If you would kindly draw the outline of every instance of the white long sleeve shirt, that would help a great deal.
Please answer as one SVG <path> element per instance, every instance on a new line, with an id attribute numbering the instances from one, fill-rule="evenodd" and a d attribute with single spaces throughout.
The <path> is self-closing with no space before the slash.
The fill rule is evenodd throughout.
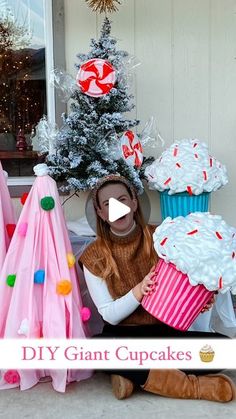
<path id="1" fill-rule="evenodd" d="M 83 268 L 85 279 L 90 295 L 103 319 L 107 322 L 113 325 L 116 325 L 126 318 L 132 313 L 136 310 L 140 303 L 135 297 L 131 290 L 123 296 L 115 300 L 112 297 L 109 291 L 107 286 L 106 281 L 101 278 L 94 275 L 84 266 Z"/>

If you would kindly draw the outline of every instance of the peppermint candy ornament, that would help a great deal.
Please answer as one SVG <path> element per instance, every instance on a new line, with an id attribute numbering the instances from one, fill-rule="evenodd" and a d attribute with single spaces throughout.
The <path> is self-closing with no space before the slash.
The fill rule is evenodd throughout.
<path id="1" fill-rule="evenodd" d="M 89 96 L 94 97 L 100 97 L 109 93 L 115 84 L 116 76 L 114 67 L 106 60 L 96 58 L 89 60 L 83 64 L 81 66 L 76 78 L 76 82 L 79 87 L 83 93 Z"/>
<path id="2" fill-rule="evenodd" d="M 122 153 L 123 157 L 128 165 L 132 166 L 141 167 L 143 160 L 143 151 L 142 146 L 137 136 L 131 131 L 125 131 L 121 138 L 121 145 Z"/>

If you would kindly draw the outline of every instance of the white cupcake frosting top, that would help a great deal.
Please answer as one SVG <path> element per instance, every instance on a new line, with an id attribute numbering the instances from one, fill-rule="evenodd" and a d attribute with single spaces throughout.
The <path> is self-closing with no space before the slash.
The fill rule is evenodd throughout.
<path id="1" fill-rule="evenodd" d="M 214 351 L 212 347 L 209 345 L 207 344 L 203 346 L 200 351 L 206 353 L 210 353 L 208 352 L 213 353 L 214 353 Z"/>
<path id="2" fill-rule="evenodd" d="M 210 155 L 206 144 L 196 139 L 186 139 L 177 141 L 161 154 L 161 156 L 145 169 L 145 176 L 147 177 L 150 189 L 162 191 L 167 190 L 169 195 L 186 191 L 190 194 L 198 195 L 204 192 L 212 192 L 227 184 L 228 180 L 227 172 L 225 166 Z"/>
<path id="3" fill-rule="evenodd" d="M 226 224 L 221 216 L 206 213 L 196 212 L 184 217 L 180 216 L 173 219 L 167 217 L 155 231 L 153 235 L 154 243 L 154 247 L 159 257 L 174 264 L 178 270 L 188 275 L 190 283 L 193 285 L 202 284 L 210 291 L 218 290 L 219 292 L 223 293 L 230 289 L 236 295 L 236 229 Z"/>

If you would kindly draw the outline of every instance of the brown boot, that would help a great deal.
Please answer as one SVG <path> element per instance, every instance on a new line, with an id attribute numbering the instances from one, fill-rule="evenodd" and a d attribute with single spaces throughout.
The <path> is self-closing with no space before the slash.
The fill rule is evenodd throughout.
<path id="1" fill-rule="evenodd" d="M 112 391 L 116 398 L 120 400 L 123 399 L 130 397 L 133 392 L 134 388 L 134 384 L 130 380 L 119 375 L 111 375 Z"/>
<path id="2" fill-rule="evenodd" d="M 235 385 L 230 378 L 222 374 L 214 374 L 202 376 L 188 375 L 179 370 L 150 370 L 148 378 L 146 382 L 142 388 L 147 391 L 163 396 L 176 398 L 191 399 L 202 399 L 211 401 L 228 402 L 235 398 Z"/>

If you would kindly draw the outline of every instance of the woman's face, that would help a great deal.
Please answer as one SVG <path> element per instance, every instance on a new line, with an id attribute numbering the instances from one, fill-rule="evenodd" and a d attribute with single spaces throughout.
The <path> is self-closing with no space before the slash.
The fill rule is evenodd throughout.
<path id="1" fill-rule="evenodd" d="M 134 214 L 137 209 L 137 199 L 131 198 L 127 189 L 124 184 L 108 184 L 101 188 L 98 193 L 99 208 L 97 209 L 97 213 L 102 219 L 108 223 L 114 232 L 121 233 L 125 233 L 129 231 L 132 227 L 134 222 Z M 109 198 L 113 198 L 128 206 L 130 208 L 130 212 L 124 216 L 113 222 L 110 222 L 108 218 L 109 208 Z"/>

